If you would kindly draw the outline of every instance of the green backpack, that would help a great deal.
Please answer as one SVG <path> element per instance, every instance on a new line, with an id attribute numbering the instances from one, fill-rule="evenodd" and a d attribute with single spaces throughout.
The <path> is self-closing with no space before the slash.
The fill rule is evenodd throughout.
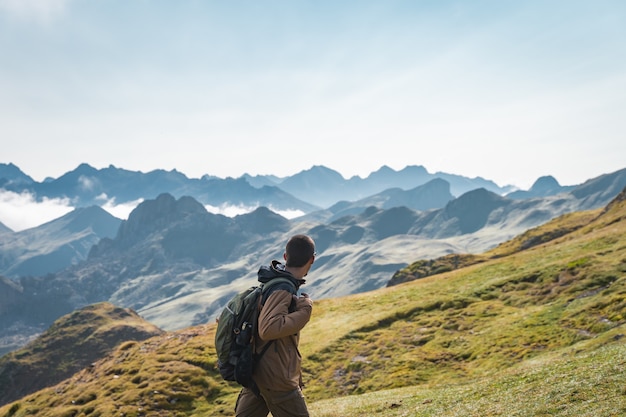
<path id="1" fill-rule="evenodd" d="M 228 381 L 236 381 L 241 385 L 251 389 L 258 394 L 258 389 L 252 378 L 255 363 L 261 358 L 272 342 L 267 343 L 259 354 L 254 354 L 254 339 L 257 332 L 258 318 L 261 306 L 273 290 L 278 289 L 277 284 L 282 284 L 279 289 L 288 289 L 292 294 L 296 294 L 296 286 L 290 279 L 283 277 L 276 277 L 266 283 L 251 287 L 239 293 L 232 298 L 219 316 L 215 339 L 215 346 L 218 358 L 218 366 L 221 376 Z"/>

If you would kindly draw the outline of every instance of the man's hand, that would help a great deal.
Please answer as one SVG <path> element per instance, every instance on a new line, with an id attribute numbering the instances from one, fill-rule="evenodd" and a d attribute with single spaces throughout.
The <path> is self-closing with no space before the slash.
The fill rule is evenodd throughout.
<path id="1" fill-rule="evenodd" d="M 296 309 L 299 310 L 305 308 L 311 308 L 313 303 L 312 299 L 311 299 L 307 293 L 302 293 L 301 296 L 296 298 Z"/>

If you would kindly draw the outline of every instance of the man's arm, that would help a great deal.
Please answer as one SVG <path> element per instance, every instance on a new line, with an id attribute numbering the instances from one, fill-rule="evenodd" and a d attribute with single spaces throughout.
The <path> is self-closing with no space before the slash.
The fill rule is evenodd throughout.
<path id="1" fill-rule="evenodd" d="M 296 297 L 287 291 L 281 290 L 277 290 L 270 295 L 261 310 L 259 318 L 258 329 L 259 336 L 264 340 L 270 340 L 284 337 L 298 333 L 310 320 L 312 309 L 312 301 L 308 296 Z M 289 313 L 289 307 L 295 297 L 295 311 Z"/>

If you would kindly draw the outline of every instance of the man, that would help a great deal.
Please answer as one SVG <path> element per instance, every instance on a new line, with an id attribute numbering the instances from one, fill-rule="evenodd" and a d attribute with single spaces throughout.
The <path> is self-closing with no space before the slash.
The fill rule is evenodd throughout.
<path id="1" fill-rule="evenodd" d="M 243 388 L 239 395 L 235 408 L 237 417 L 266 417 L 270 411 L 273 417 L 284 417 L 309 416 L 306 403 L 302 393 L 301 356 L 298 349 L 300 331 L 310 320 L 312 309 L 312 301 L 305 292 L 299 297 L 283 286 L 288 283 L 276 285 L 261 307 L 258 324 L 258 335 L 255 346 L 255 353 L 261 352 L 267 343 L 272 343 L 258 362 L 253 373 L 253 378 L 260 391 L 260 397 L 248 388 Z M 259 281 L 266 282 L 275 277 L 287 277 L 294 283 L 296 290 L 305 283 L 305 279 L 315 259 L 315 245 L 313 239 L 305 235 L 295 235 L 288 240 L 283 256 L 285 265 L 275 260 L 268 266 L 261 267 L 258 273 Z"/>

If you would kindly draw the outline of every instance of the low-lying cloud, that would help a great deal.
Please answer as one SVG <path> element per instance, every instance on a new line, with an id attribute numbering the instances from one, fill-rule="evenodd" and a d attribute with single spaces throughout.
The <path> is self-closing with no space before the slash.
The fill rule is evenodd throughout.
<path id="1" fill-rule="evenodd" d="M 44 198 L 40 201 L 36 201 L 33 195 L 26 193 L 17 193 L 10 191 L 0 190 L 0 222 L 14 231 L 19 231 L 38 226 L 60 217 L 70 212 L 75 208 L 70 205 L 69 199 L 60 199 L 56 198 L 52 199 Z"/>
<path id="2" fill-rule="evenodd" d="M 44 198 L 39 202 L 31 193 L 17 193 L 0 189 L 0 222 L 15 232 L 36 227 L 61 217 L 75 209 L 69 198 Z M 141 203 L 143 199 L 117 204 L 114 198 L 109 198 L 104 194 L 99 197 L 101 207 L 112 215 L 125 221 L 131 212 Z M 254 211 L 257 207 L 248 206 L 224 205 L 217 207 L 209 205 L 204 205 L 208 212 L 233 217 Z M 299 210 L 276 210 L 269 206 L 269 209 L 288 219 L 292 219 L 306 214 Z"/>
<path id="3" fill-rule="evenodd" d="M 276 210 L 271 207 L 269 207 L 269 209 L 282 216 L 288 219 L 291 219 L 302 216 L 307 213 L 300 210 Z"/>
<path id="4" fill-rule="evenodd" d="M 75 209 L 68 198 L 44 198 L 39 202 L 31 193 L 17 193 L 0 189 L 0 222 L 15 232 L 17 232 L 36 227 L 61 217 Z M 123 220 L 127 219 L 130 212 L 136 208 L 143 200 L 138 200 L 120 204 L 116 204 L 114 198 L 110 199 L 104 194 L 98 198 L 102 200 L 101 207 L 112 215 Z"/>
<path id="5" fill-rule="evenodd" d="M 115 217 L 124 220 L 128 219 L 129 214 L 144 200 L 140 199 L 124 203 L 116 204 L 115 198 L 108 198 L 107 194 L 103 194 L 98 197 L 98 199 L 104 202 L 99 206 Z"/>
<path id="6" fill-rule="evenodd" d="M 228 217 L 234 217 L 238 215 L 249 213 L 253 211 L 259 207 L 257 206 L 227 205 L 223 205 L 218 207 L 210 205 L 205 205 L 206 210 L 211 213 L 216 214 L 221 214 Z M 267 207 L 272 211 L 288 219 L 296 218 L 305 214 L 305 213 L 299 210 L 276 210 L 271 207 Z"/>

